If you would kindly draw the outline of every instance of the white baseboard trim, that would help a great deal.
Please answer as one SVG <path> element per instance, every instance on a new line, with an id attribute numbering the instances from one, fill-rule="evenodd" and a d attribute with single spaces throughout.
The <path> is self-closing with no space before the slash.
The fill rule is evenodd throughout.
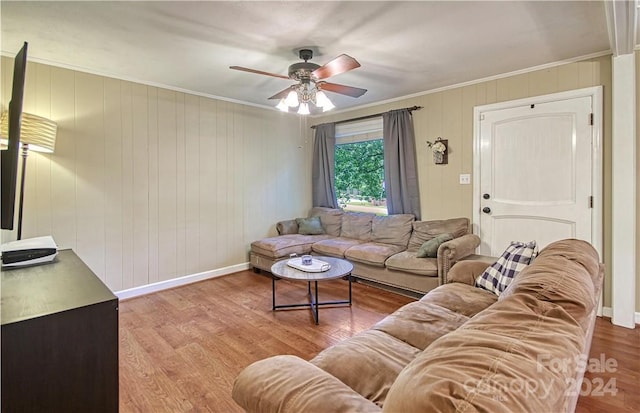
<path id="1" fill-rule="evenodd" d="M 246 270 L 250 268 L 250 264 L 248 263 L 239 264 L 194 274 L 188 275 L 173 279 L 158 282 L 115 292 L 114 294 L 121 300 L 140 296 L 155 292 L 177 287 L 204 280 L 230 274 L 232 273 Z"/>
<path id="2" fill-rule="evenodd" d="M 606 317 L 607 317 L 611 318 L 613 314 L 612 312 L 612 308 L 610 307 L 603 307 L 602 315 Z M 640 312 L 635 312 L 635 324 L 640 324 Z"/>

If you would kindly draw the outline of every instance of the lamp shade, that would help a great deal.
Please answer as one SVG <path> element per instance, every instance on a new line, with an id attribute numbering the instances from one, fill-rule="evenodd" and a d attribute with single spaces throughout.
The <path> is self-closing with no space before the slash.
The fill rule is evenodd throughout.
<path id="1" fill-rule="evenodd" d="M 290 107 L 286 104 L 285 99 L 281 99 L 279 103 L 279 104 L 275 107 L 282 111 L 284 112 L 288 112 L 289 108 Z"/>
<path id="2" fill-rule="evenodd" d="M 285 103 L 290 107 L 295 107 L 299 105 L 299 103 L 298 94 L 296 90 L 291 90 L 285 100 Z"/>
<path id="3" fill-rule="evenodd" d="M 302 115 L 306 115 L 310 114 L 308 103 L 304 102 L 302 103 L 300 103 L 299 108 L 297 113 Z"/>
<path id="4" fill-rule="evenodd" d="M 24 112 L 22 114 L 20 141 L 23 144 L 29 144 L 29 149 L 37 152 L 54 153 L 57 129 L 57 124 L 51 120 L 35 115 Z M 8 135 L 8 112 L 5 111 L 2 115 L 0 122 L 0 133 L 3 139 L 7 139 Z"/>
<path id="5" fill-rule="evenodd" d="M 335 108 L 335 106 L 326 95 L 323 91 L 319 90 L 316 94 L 316 106 L 322 108 L 323 108 L 323 112 L 325 112 Z"/>

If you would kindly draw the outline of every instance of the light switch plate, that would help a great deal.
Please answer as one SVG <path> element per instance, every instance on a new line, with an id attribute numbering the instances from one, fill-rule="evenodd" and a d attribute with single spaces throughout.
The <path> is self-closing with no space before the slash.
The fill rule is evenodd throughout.
<path id="1" fill-rule="evenodd" d="M 471 183 L 471 179 L 470 174 L 460 174 L 459 177 L 459 183 L 463 185 L 467 185 Z"/>

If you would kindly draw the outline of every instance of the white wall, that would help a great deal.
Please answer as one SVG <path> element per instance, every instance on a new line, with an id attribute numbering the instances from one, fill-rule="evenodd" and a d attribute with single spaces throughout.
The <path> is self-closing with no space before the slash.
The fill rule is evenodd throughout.
<path id="1" fill-rule="evenodd" d="M 306 137 L 306 120 L 277 112 L 29 62 L 24 105 L 24 111 L 49 118 L 58 123 L 56 150 L 52 156 L 32 153 L 28 157 L 23 238 L 52 235 L 61 248 L 72 248 L 112 290 L 116 291 L 248 262 L 249 242 L 275 233 L 274 222 L 306 214 L 310 204 L 310 164 L 311 142 Z M 2 58 L 2 109 L 6 110 L 10 97 L 13 59 Z M 15 232 L 2 231 L 2 242 L 15 239 Z"/>

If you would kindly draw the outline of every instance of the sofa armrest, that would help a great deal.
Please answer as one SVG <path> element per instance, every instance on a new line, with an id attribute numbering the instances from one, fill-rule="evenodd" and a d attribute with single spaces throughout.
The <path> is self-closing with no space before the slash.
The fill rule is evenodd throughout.
<path id="1" fill-rule="evenodd" d="M 485 261 L 477 260 L 467 260 L 463 261 L 456 262 L 451 268 L 444 278 L 445 283 L 457 282 L 472 285 L 474 285 L 477 278 L 480 274 L 482 274 L 487 267 L 491 265 Z"/>
<path id="2" fill-rule="evenodd" d="M 245 368 L 236 378 L 232 392 L 233 399 L 249 413 L 279 413 L 290 412 L 295 413 L 306 412 L 310 413 L 321 412 L 381 412 L 380 407 L 360 395 L 336 378 L 318 367 L 298 357 L 290 355 L 281 355 L 268 358 L 254 363 Z"/>
<path id="3" fill-rule="evenodd" d="M 298 225 L 296 219 L 293 219 L 289 220 L 280 221 L 276 224 L 276 228 L 279 235 L 293 234 L 297 234 L 298 232 Z"/>
<path id="4" fill-rule="evenodd" d="M 439 283 L 441 285 L 445 283 L 446 275 L 453 264 L 460 259 L 472 254 L 480 244 L 481 240 L 476 234 L 467 234 L 443 243 L 439 246 L 437 254 L 437 260 Z"/>

